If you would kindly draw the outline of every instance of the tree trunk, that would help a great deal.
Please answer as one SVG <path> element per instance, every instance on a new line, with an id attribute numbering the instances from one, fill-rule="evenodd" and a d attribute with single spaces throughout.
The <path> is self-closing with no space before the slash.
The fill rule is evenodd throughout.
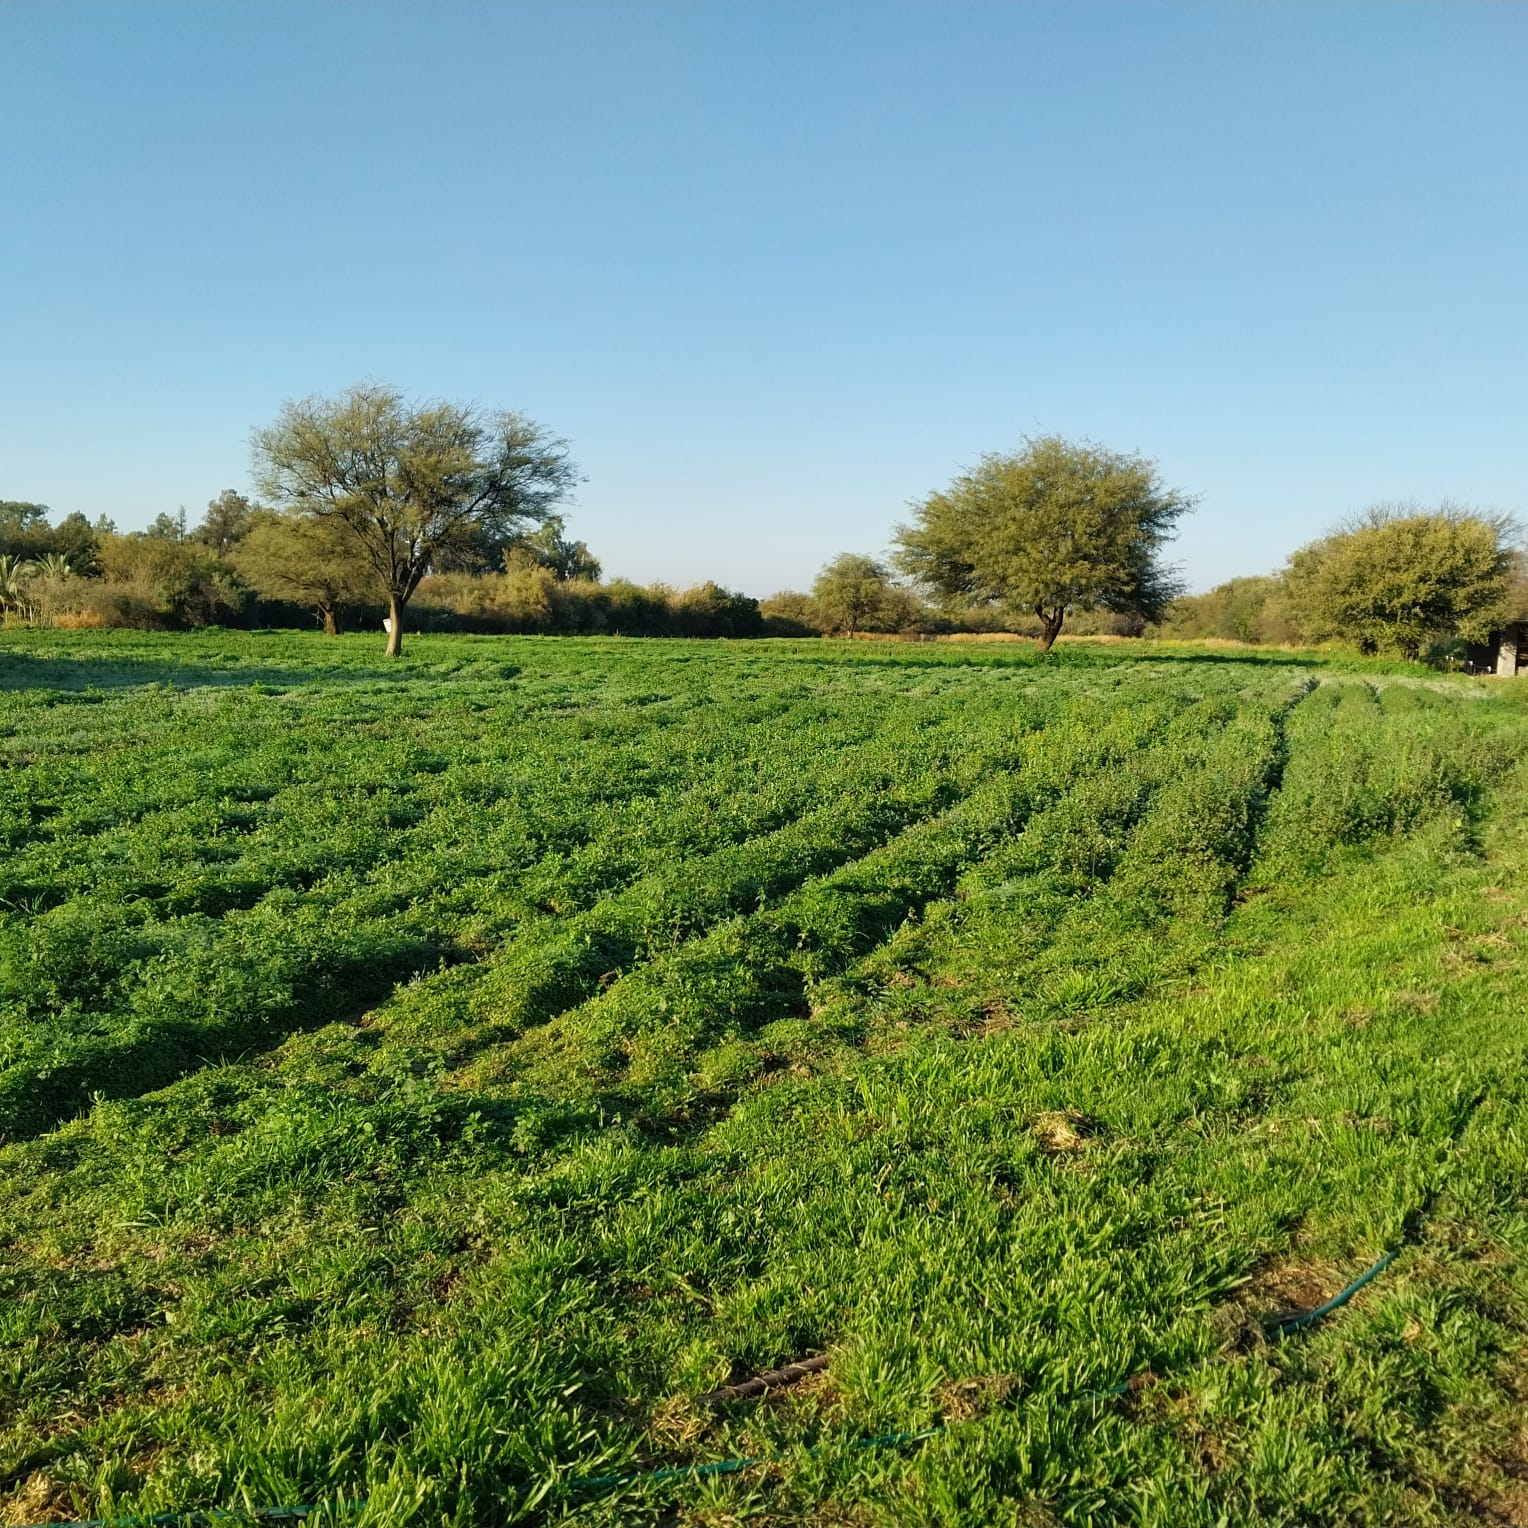
<path id="1" fill-rule="evenodd" d="M 339 629 L 334 606 L 319 606 L 319 612 L 321 617 L 323 630 L 326 635 L 335 636 L 339 634 Z"/>
<path id="2" fill-rule="evenodd" d="M 1064 609 L 1059 608 L 1050 611 L 1037 607 L 1035 612 L 1041 623 L 1042 629 L 1038 644 L 1038 654 L 1046 654 L 1054 644 L 1061 630 L 1064 619 Z"/>
<path id="3" fill-rule="evenodd" d="M 397 593 L 391 593 L 389 602 L 390 608 L 386 654 L 390 657 L 400 656 L 402 651 L 403 619 L 403 604 Z"/>

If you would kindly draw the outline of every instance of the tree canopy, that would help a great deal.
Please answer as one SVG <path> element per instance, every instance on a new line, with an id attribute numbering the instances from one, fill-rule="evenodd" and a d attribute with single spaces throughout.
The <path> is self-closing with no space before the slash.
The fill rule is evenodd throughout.
<path id="1" fill-rule="evenodd" d="M 1512 540 L 1515 529 L 1510 517 L 1480 513 L 1446 503 L 1431 511 L 1412 504 L 1381 504 L 1363 512 L 1344 527 L 1292 554 L 1286 574 L 1289 604 L 1302 630 L 1311 638 L 1335 637 L 1371 650 L 1387 647 L 1405 658 L 1416 658 L 1428 642 L 1451 637 L 1482 638 L 1506 616 L 1513 561 Z"/>
<path id="2" fill-rule="evenodd" d="M 253 447 L 260 491 L 288 512 L 333 522 L 344 529 L 343 542 L 371 573 L 377 593 L 389 606 L 388 654 L 401 653 L 404 608 L 431 567 L 484 536 L 505 537 L 528 524 L 542 522 L 578 477 L 564 443 L 521 415 L 445 401 L 411 401 L 393 387 L 364 382 L 330 398 L 315 397 L 286 403 L 273 426 L 255 432 Z"/>
<path id="3" fill-rule="evenodd" d="M 1163 635 L 1178 638 L 1213 638 L 1249 643 L 1279 643 L 1299 641 L 1302 634 L 1291 618 L 1284 578 L 1272 574 L 1235 577 L 1200 594 L 1179 596 L 1163 616 Z"/>
<path id="4" fill-rule="evenodd" d="M 299 603 L 312 608 L 327 634 L 338 634 L 341 607 L 364 603 L 377 595 L 370 570 L 356 558 L 345 527 L 333 517 L 295 516 L 254 509 L 245 531 L 229 556 L 239 577 L 262 597 Z"/>
<path id="5" fill-rule="evenodd" d="M 1041 623 L 1041 652 L 1051 648 L 1069 610 L 1096 609 L 1157 619 L 1181 586 L 1160 560 L 1160 550 L 1194 500 L 1161 484 L 1154 462 L 1047 434 L 1027 439 L 1017 453 L 985 455 L 977 467 L 913 506 L 913 523 L 897 527 L 898 567 L 947 604 L 994 607 L 1011 617 L 1034 615 Z"/>
<path id="6" fill-rule="evenodd" d="M 877 623 L 897 601 L 898 591 L 892 583 L 889 571 L 883 564 L 868 556 L 847 552 L 839 555 L 823 566 L 812 586 L 812 594 L 819 617 L 829 631 L 839 631 L 851 636 Z"/>
<path id="7" fill-rule="evenodd" d="M 225 489 L 217 498 L 209 501 L 206 514 L 194 533 L 195 539 L 208 547 L 216 556 L 226 558 L 249 532 L 256 509 L 249 499 L 232 489 Z"/>
<path id="8" fill-rule="evenodd" d="M 67 514 L 54 526 L 49 524 L 47 506 L 24 501 L 0 501 L 0 553 L 22 561 L 40 561 L 56 554 L 68 560 L 72 573 L 88 575 L 97 572 L 100 537 L 112 531 L 111 522 L 102 517 L 93 525 L 78 510 Z"/>
<path id="9" fill-rule="evenodd" d="M 503 549 L 502 560 L 506 570 L 521 566 L 545 568 L 560 582 L 579 580 L 598 581 L 602 572 L 601 564 L 584 541 L 571 539 L 566 534 L 566 519 L 560 514 L 551 514 L 538 526 L 511 539 Z"/>
<path id="10" fill-rule="evenodd" d="M 24 560 L 40 555 L 51 548 L 51 529 L 47 520 L 48 506 L 26 501 L 0 500 L 0 554 L 16 559 Z"/>

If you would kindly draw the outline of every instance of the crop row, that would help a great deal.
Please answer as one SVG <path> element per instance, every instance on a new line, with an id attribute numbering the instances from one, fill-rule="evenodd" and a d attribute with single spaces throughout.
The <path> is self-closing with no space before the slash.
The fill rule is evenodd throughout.
<path id="1" fill-rule="evenodd" d="M 247 694 L 176 697 L 157 692 L 114 706 L 52 707 L 53 719 L 72 734 L 82 713 L 102 723 L 97 753 L 72 761 L 49 746 L 0 775 L 14 817 L 33 824 L 7 862 L 0 932 L 0 1131 L 26 1134 L 78 1109 L 95 1089 L 130 1096 L 200 1064 L 370 1006 L 405 978 L 510 945 L 505 963 L 546 937 L 564 954 L 536 967 L 527 1012 L 579 998 L 609 969 L 622 942 L 641 948 L 733 912 L 860 852 L 951 797 L 972 770 L 1001 766 L 1009 731 L 991 728 L 985 752 L 950 751 L 952 722 L 980 707 L 940 693 L 886 721 L 862 702 L 833 708 L 819 696 L 766 695 L 751 703 L 699 707 L 658 727 L 653 704 L 635 722 L 629 710 L 586 717 L 531 728 L 498 689 L 488 689 L 480 712 L 457 704 L 363 724 L 350 736 L 270 696 L 258 707 Z M 1009 703 L 1006 727 L 1020 733 L 1043 716 L 1044 706 Z"/>
<path id="2" fill-rule="evenodd" d="M 1016 767 L 985 779 L 968 797 L 852 862 L 808 881 L 779 902 L 733 919 L 629 972 L 578 1009 L 474 1065 L 474 1077 L 524 1081 L 539 1092 L 567 1096 L 582 1087 L 618 1091 L 650 1112 L 677 1107 L 694 1088 L 732 1084 L 763 1060 L 754 1038 L 766 1025 L 813 1016 L 817 1032 L 831 1028 L 836 985 L 869 956 L 949 899 L 973 868 L 1021 853 L 1034 868 L 1065 876 L 1075 868 L 1079 831 L 1086 824 L 1093 847 L 1103 835 L 1141 836 L 1153 800 L 1170 794 L 1189 739 L 1206 755 L 1192 774 L 1194 796 L 1229 757 L 1247 752 L 1239 738 L 1233 748 L 1219 741 L 1237 707 L 1223 698 L 1208 703 L 1158 695 L 1151 700 L 1030 733 Z M 1179 866 L 1167 829 L 1159 826 L 1131 864 Z M 1207 820 L 1195 817 L 1192 831 L 1204 837 Z M 1242 773 L 1259 779 L 1257 765 Z"/>

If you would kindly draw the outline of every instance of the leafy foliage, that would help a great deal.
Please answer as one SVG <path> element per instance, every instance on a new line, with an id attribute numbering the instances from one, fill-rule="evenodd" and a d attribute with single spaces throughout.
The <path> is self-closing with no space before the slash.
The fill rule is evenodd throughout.
<path id="1" fill-rule="evenodd" d="M 547 569 L 560 582 L 581 581 L 598 582 L 602 571 L 600 561 L 591 553 L 585 541 L 571 539 L 566 532 L 566 518 L 561 515 L 549 515 L 540 525 L 515 537 L 504 547 L 503 556 L 506 571 L 517 565 Z"/>
<path id="2" fill-rule="evenodd" d="M 411 403 L 396 389 L 363 382 L 330 399 L 314 397 L 286 404 L 275 424 L 254 434 L 253 445 L 262 489 L 278 504 L 299 515 L 332 520 L 344 529 L 355 555 L 373 574 L 378 594 L 390 603 L 388 655 L 401 653 L 403 609 L 431 567 L 471 548 L 482 536 L 504 537 L 546 516 L 577 479 L 564 444 L 521 415 L 442 401 Z"/>
<path id="3" fill-rule="evenodd" d="M 0 555 L 24 561 L 46 549 L 50 538 L 50 529 L 47 518 L 48 506 L 25 501 L 0 500 Z"/>
<path id="4" fill-rule="evenodd" d="M 1232 579 L 1200 595 L 1186 595 L 1176 598 L 1164 613 L 1161 627 L 1163 636 L 1191 639 L 1210 638 L 1248 643 L 1290 643 L 1300 641 L 1303 635 L 1291 618 L 1287 588 L 1281 576 L 1252 576 Z"/>
<path id="5" fill-rule="evenodd" d="M 1335 636 L 1371 650 L 1388 648 L 1407 658 L 1415 658 L 1429 641 L 1447 637 L 1483 638 L 1506 614 L 1511 554 L 1511 521 L 1445 505 L 1434 512 L 1403 505 L 1371 508 L 1347 528 L 1303 548 L 1291 557 L 1286 578 L 1290 607 L 1302 629 L 1315 638 Z"/>
<path id="6" fill-rule="evenodd" d="M 898 528 L 899 567 L 922 585 L 951 602 L 1000 608 L 1012 617 L 1032 613 L 1042 622 L 1042 651 L 1051 647 L 1069 610 L 1098 608 L 1157 620 L 1180 588 L 1174 577 L 1158 560 L 1161 548 L 1193 501 L 1162 486 L 1153 463 L 1086 443 L 1074 444 L 1053 435 L 1028 439 L 1019 453 L 985 456 L 977 468 L 915 505 L 913 523 Z"/>
<path id="7" fill-rule="evenodd" d="M 48 524 L 46 505 L 15 501 L 0 501 L 0 555 L 12 558 L 18 562 L 41 561 L 52 554 L 67 558 L 75 574 L 88 575 L 98 572 L 97 557 L 99 539 L 112 528 L 104 518 L 91 525 L 81 513 L 73 512 L 63 517 L 56 526 Z"/>
<path id="8" fill-rule="evenodd" d="M 227 489 L 208 504 L 207 512 L 193 534 L 195 539 L 204 544 L 218 557 L 227 558 L 249 533 L 258 508 L 248 499 L 233 489 Z"/>
<path id="9" fill-rule="evenodd" d="M 269 511 L 254 511 L 232 553 L 231 562 L 239 577 L 261 596 L 311 606 L 328 634 L 337 634 L 341 607 L 375 599 L 374 582 L 358 563 L 340 525 L 317 517 L 282 516 Z"/>
<path id="10" fill-rule="evenodd" d="M 898 593 L 886 568 L 868 556 L 844 552 L 824 565 L 813 585 L 812 594 L 817 614 L 827 629 L 853 636 L 857 631 L 885 629 L 888 616 L 894 619 L 898 604 Z"/>
<path id="11" fill-rule="evenodd" d="M 239 611 L 246 595 L 230 568 L 198 540 L 186 533 L 183 514 L 177 517 L 161 514 L 147 531 L 102 535 L 99 554 L 103 588 L 98 592 L 111 618 L 107 623 L 152 628 L 166 625 L 197 626 L 215 624 Z M 97 591 L 81 588 L 74 592 L 83 600 L 91 600 Z"/>
<path id="12" fill-rule="evenodd" d="M 22 613 L 26 610 L 28 587 L 37 570 L 35 563 L 10 554 L 0 554 L 0 616 L 10 612 Z"/>

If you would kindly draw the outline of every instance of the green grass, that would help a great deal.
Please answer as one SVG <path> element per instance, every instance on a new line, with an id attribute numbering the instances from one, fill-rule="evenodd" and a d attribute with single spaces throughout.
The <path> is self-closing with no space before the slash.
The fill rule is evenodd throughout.
<path id="1" fill-rule="evenodd" d="M 1519 687 L 1358 660 L 1071 644 L 1041 663 L 1014 647 L 430 638 L 387 666 L 370 637 L 5 633 L 0 659 L 0 1522 L 313 1502 L 331 1524 L 1438 1524 L 1523 1520 L 1528 1480 L 1528 749 Z M 1271 1342 L 1264 1319 L 1319 1304 L 1392 1247 L 1397 1260 L 1347 1307 L 1306 1334 Z M 706 1391 L 815 1352 L 828 1372 L 763 1400 L 703 1406 Z M 743 1457 L 772 1461 L 746 1472 L 578 1489 L 578 1478 Z M 863 1439 L 933 1428 L 921 1441 L 865 1450 Z"/>

